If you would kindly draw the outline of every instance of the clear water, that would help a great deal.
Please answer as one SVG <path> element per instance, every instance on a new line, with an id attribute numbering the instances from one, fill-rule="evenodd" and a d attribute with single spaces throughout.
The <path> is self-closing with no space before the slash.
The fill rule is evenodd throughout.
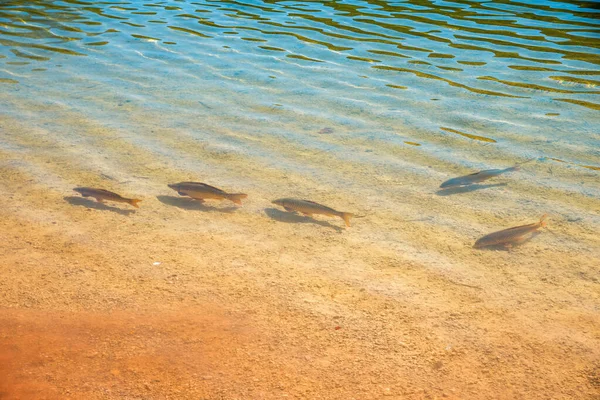
<path id="1" fill-rule="evenodd" d="M 166 115 L 156 124 L 192 131 L 200 138 L 196 123 L 206 115 L 218 116 L 225 127 L 252 135 L 281 136 L 283 140 L 321 149 L 330 148 L 320 139 L 302 134 L 317 132 L 326 124 L 349 138 L 367 138 L 399 145 L 408 140 L 425 146 L 419 150 L 453 162 L 468 163 L 468 154 L 457 154 L 452 146 L 438 143 L 443 139 L 460 143 L 481 137 L 497 141 L 494 147 L 515 157 L 547 156 L 586 165 L 595 160 L 598 167 L 599 53 L 600 14 L 594 2 L 552 1 L 525 2 L 511 1 L 480 2 L 460 1 L 303 1 L 164 1 L 160 2 L 134 1 L 3 1 L 1 9 L 1 79 L 3 91 L 17 104 L 4 104 L 4 112 L 19 116 L 18 99 L 57 102 L 111 125 L 128 126 L 129 114 L 138 110 Z M 269 153 L 261 145 L 244 141 L 235 143 L 219 138 L 240 151 Z M 542 146 L 521 146 L 522 141 L 547 142 Z M 434 144 L 418 133 L 423 131 L 435 136 Z M 457 137 L 455 131 L 475 136 Z"/>
<path id="2" fill-rule="evenodd" d="M 3 1 L 0 11 L 2 114 L 5 121 L 0 147 L 10 158 L 36 151 L 33 137 L 28 140 L 7 127 L 17 120 L 21 130 L 40 130 L 57 157 L 100 179 L 104 175 L 144 184 L 133 176 L 166 168 L 193 178 L 253 187 L 266 193 L 278 193 L 276 180 L 293 173 L 299 193 L 307 196 L 345 190 L 367 211 L 434 192 L 441 180 L 486 168 L 503 168 L 531 158 L 538 159 L 521 178 L 522 192 L 499 192 L 515 199 L 545 188 L 560 202 L 571 192 L 592 200 L 600 195 L 598 180 L 600 164 L 599 10 L 595 2 L 557 1 L 520 2 L 516 1 L 246 1 L 119 1 L 89 2 L 75 1 Z M 56 167 L 42 166 L 37 175 L 47 180 L 54 171 L 56 188 L 73 186 Z"/>
<path id="3" fill-rule="evenodd" d="M 0 0 L 0 262 L 0 307 L 8 352 L 16 355 L 10 340 L 22 340 L 25 355 L 36 353 L 22 369 L 0 355 L 18 386 L 28 390 L 27 379 L 62 388 L 62 398 L 106 397 L 105 386 L 114 388 L 112 396 L 149 398 L 148 384 L 163 385 L 165 395 L 189 398 L 256 398 L 261 392 L 283 394 L 280 380 L 298 388 L 297 398 L 317 398 L 303 388 L 318 383 L 328 398 L 379 398 L 390 381 L 407 388 L 406 398 L 441 398 L 457 388 L 452 398 L 581 398 L 594 396 L 598 389 L 600 261 L 600 12 L 597 1 L 551 0 L 481 0 L 164 1 Z M 511 252 L 471 248 L 475 240 L 491 232 L 536 221 L 547 213 L 548 228 Z M 249 194 L 242 207 L 209 201 L 207 206 L 179 196 L 166 184 L 191 180 Z M 293 216 L 270 202 L 280 197 L 303 197 L 357 215 L 348 229 L 339 218 Z M 213 303 L 250 321 L 257 351 L 226 338 L 234 330 L 213 321 L 206 305 Z M 529 159 L 522 168 L 465 190 L 439 192 L 442 181 L 484 169 L 507 168 Z M 120 203 L 98 204 L 71 191 L 76 186 L 100 187 L 143 200 L 139 209 Z M 33 334 L 23 334 L 21 313 L 35 307 Z M 146 309 L 157 330 L 136 327 Z M 176 318 L 165 318 L 155 310 L 189 308 Z M 115 308 L 142 315 L 115 321 Z M 56 310 L 70 311 L 82 323 L 70 324 Z M 81 316 L 76 310 L 103 311 L 105 316 Z M 215 389 L 210 393 L 190 393 L 193 387 Z M 211 380 L 197 380 L 215 365 Z M 135 371 L 144 362 L 150 366 L 145 374 Z M 89 358 L 87 349 L 102 353 Z"/>

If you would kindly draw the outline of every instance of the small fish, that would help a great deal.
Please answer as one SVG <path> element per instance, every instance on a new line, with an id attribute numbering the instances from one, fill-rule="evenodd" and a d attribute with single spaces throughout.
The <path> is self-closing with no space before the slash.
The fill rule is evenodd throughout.
<path id="1" fill-rule="evenodd" d="M 444 182 L 440 186 L 440 188 L 445 189 L 463 186 L 467 186 L 476 183 L 478 183 L 505 173 L 519 170 L 521 165 L 535 159 L 531 159 L 524 162 L 519 163 L 512 167 L 504 169 L 495 169 L 485 170 L 477 172 L 467 175 L 450 179 Z"/>
<path id="2" fill-rule="evenodd" d="M 342 218 L 345 222 L 346 226 L 350 227 L 350 218 L 355 215 L 351 213 L 337 211 L 331 208 L 312 201 L 290 198 L 284 198 L 272 201 L 272 203 L 283 207 L 287 212 L 299 212 L 307 216 L 311 216 L 314 214 L 321 214 L 331 216 L 336 216 Z"/>
<path id="3" fill-rule="evenodd" d="M 94 188 L 84 187 L 77 187 L 73 189 L 73 190 L 79 193 L 84 197 L 94 197 L 98 202 L 102 203 L 107 200 L 109 201 L 127 203 L 139 209 L 138 203 L 143 200 L 137 199 L 133 199 L 125 198 L 116 193 L 107 190 Z"/>
<path id="4" fill-rule="evenodd" d="M 532 233 L 541 228 L 546 226 L 545 218 L 548 216 L 545 214 L 541 217 L 539 222 L 515 227 L 503 230 L 488 234 L 477 240 L 473 246 L 475 248 L 479 248 L 491 246 L 502 245 L 506 247 L 512 247 L 512 244 L 521 242 L 527 239 L 525 235 Z"/>
<path id="5" fill-rule="evenodd" d="M 215 199 L 220 200 L 227 199 L 236 204 L 241 205 L 241 199 L 247 198 L 247 194 L 239 193 L 228 193 L 218 188 L 199 182 L 181 182 L 174 184 L 169 184 L 168 186 L 183 196 L 188 196 L 202 202 L 206 199 Z"/>
<path id="6" fill-rule="evenodd" d="M 445 189 L 463 186 L 467 186 L 472 184 L 481 182 L 504 173 L 515 171 L 519 169 L 519 166 L 515 166 L 510 168 L 502 169 L 493 169 L 480 171 L 475 173 L 464 176 L 453 178 L 444 182 L 440 186 L 440 188 Z"/>

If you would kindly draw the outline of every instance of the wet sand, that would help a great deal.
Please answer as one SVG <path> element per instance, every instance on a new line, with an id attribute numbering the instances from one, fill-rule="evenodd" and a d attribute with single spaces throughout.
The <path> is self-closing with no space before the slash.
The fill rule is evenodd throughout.
<path id="1" fill-rule="evenodd" d="M 65 107 L 47 105 L 49 113 L 78 128 L 77 135 L 61 134 L 4 115 L 0 156 L 0 334 L 0 399 L 222 398 L 375 399 L 379 398 L 584 399 L 600 397 L 600 264 L 598 172 L 555 163 L 529 163 L 520 171 L 489 182 L 492 186 L 462 193 L 436 193 L 440 182 L 470 171 L 436 159 L 419 148 L 348 138 L 340 127 L 318 139 L 334 145 L 353 145 L 353 161 L 334 151 L 324 152 L 267 136 L 256 138 L 222 128 L 219 134 L 240 138 L 273 157 L 269 158 L 216 147 L 176 129 L 130 132 L 98 125 Z M 512 251 L 476 250 L 470 247 L 479 236 L 501 229 L 535 221 L 548 212 L 548 229 Z M 339 218 L 310 218 L 286 213 L 269 202 L 283 196 L 304 197 L 360 215 L 347 230 Z M 240 208 L 227 201 L 199 203 L 180 197 L 165 184 L 185 180 L 197 180 L 250 195 Z M 462 140 L 440 139 L 435 134 L 415 133 L 425 148 L 442 140 L 447 148 L 471 146 L 489 167 L 511 166 L 515 161 L 494 148 Z M 139 209 L 116 203 L 99 204 L 70 191 L 79 185 L 96 186 L 143 199 Z M 131 116 L 139 126 L 152 126 L 153 117 L 140 110 Z"/>

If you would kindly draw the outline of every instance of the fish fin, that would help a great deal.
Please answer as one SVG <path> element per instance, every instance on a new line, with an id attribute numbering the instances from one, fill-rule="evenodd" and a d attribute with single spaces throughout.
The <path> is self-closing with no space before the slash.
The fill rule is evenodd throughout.
<path id="1" fill-rule="evenodd" d="M 518 237 L 514 239 L 508 244 L 506 245 L 508 248 L 509 244 L 511 246 L 514 244 L 518 244 L 523 243 L 531 239 L 532 236 L 528 236 L 526 233 L 525 235 Z"/>
<path id="2" fill-rule="evenodd" d="M 314 215 L 311 213 L 302 212 L 302 214 L 308 217 L 312 217 Z"/>
<path id="3" fill-rule="evenodd" d="M 181 182 L 176 185 L 192 185 L 204 188 L 206 189 L 210 189 L 218 193 L 222 194 L 226 194 L 223 190 L 207 184 L 206 183 L 198 182 L 194 182 L 189 181 L 185 182 Z"/>
<path id="4" fill-rule="evenodd" d="M 116 193 L 109 191 L 105 189 L 93 189 L 96 190 L 98 192 L 102 192 L 109 195 L 117 195 Z"/>
<path id="5" fill-rule="evenodd" d="M 310 203 L 314 205 L 320 206 L 323 207 L 323 205 L 319 203 L 313 201 L 307 200 L 302 200 L 303 202 Z"/>
<path id="6" fill-rule="evenodd" d="M 540 227 L 546 227 L 547 223 L 545 220 L 548 214 L 544 214 L 540 219 L 540 223 L 539 221 Z"/>
<path id="7" fill-rule="evenodd" d="M 284 205 L 284 209 L 288 212 L 295 212 L 297 211 L 289 207 L 285 207 Z"/>
<path id="8" fill-rule="evenodd" d="M 209 185 L 205 183 L 197 182 L 184 182 L 186 183 L 190 183 L 205 187 L 205 188 L 212 189 L 217 192 L 223 194 L 225 193 L 222 189 Z"/>
<path id="9" fill-rule="evenodd" d="M 129 199 L 129 204 L 130 204 L 136 208 L 140 208 L 139 207 L 138 203 L 142 201 L 143 200 L 137 199 Z"/>
<path id="10" fill-rule="evenodd" d="M 104 203 L 104 200 L 102 198 L 96 197 L 95 196 L 96 201 L 100 203 Z"/>
<path id="11" fill-rule="evenodd" d="M 247 198 L 247 194 L 241 193 L 234 193 L 232 194 L 228 194 L 227 197 L 229 200 L 238 205 L 242 205 L 241 199 Z"/>
<path id="12" fill-rule="evenodd" d="M 352 226 L 350 224 L 350 217 L 351 219 L 354 215 L 355 214 L 344 212 L 342 212 L 340 216 L 342 217 L 345 222 L 346 226 L 348 227 Z"/>
<path id="13" fill-rule="evenodd" d="M 182 196 L 186 196 L 187 194 L 181 191 L 177 191 L 178 194 Z"/>

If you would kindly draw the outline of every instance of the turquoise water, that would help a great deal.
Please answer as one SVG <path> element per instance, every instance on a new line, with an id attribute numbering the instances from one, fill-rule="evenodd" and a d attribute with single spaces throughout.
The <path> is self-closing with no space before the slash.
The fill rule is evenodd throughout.
<path id="1" fill-rule="evenodd" d="M 170 158 L 179 168 L 201 174 L 218 167 L 163 143 L 167 133 L 201 143 L 213 153 L 223 153 L 223 166 L 228 166 L 226 157 L 238 157 L 283 171 L 306 172 L 327 184 L 356 182 L 331 166 L 303 158 L 297 153 L 326 154 L 337 163 L 353 163 L 368 172 L 389 167 L 442 180 L 470 168 L 504 167 L 535 157 L 539 168 L 568 168 L 576 174 L 594 173 L 600 168 L 599 99 L 599 11 L 593 2 L 553 1 L 528 2 L 508 1 L 481 2 L 459 1 L 248 1 L 172 1 L 168 2 L 108 1 L 3 1 L 0 13 L 2 115 L 48 132 L 60 145 L 87 146 L 84 156 L 92 159 L 104 150 L 81 140 L 82 129 L 111 129 L 129 143 L 157 157 Z M 575 177 L 539 179 L 536 184 L 597 196 L 598 186 L 581 186 Z M 98 173 L 108 173 L 119 165 L 105 148 L 104 164 L 95 167 Z M 0 144 L 6 151 L 32 150 L 5 135 Z"/>

